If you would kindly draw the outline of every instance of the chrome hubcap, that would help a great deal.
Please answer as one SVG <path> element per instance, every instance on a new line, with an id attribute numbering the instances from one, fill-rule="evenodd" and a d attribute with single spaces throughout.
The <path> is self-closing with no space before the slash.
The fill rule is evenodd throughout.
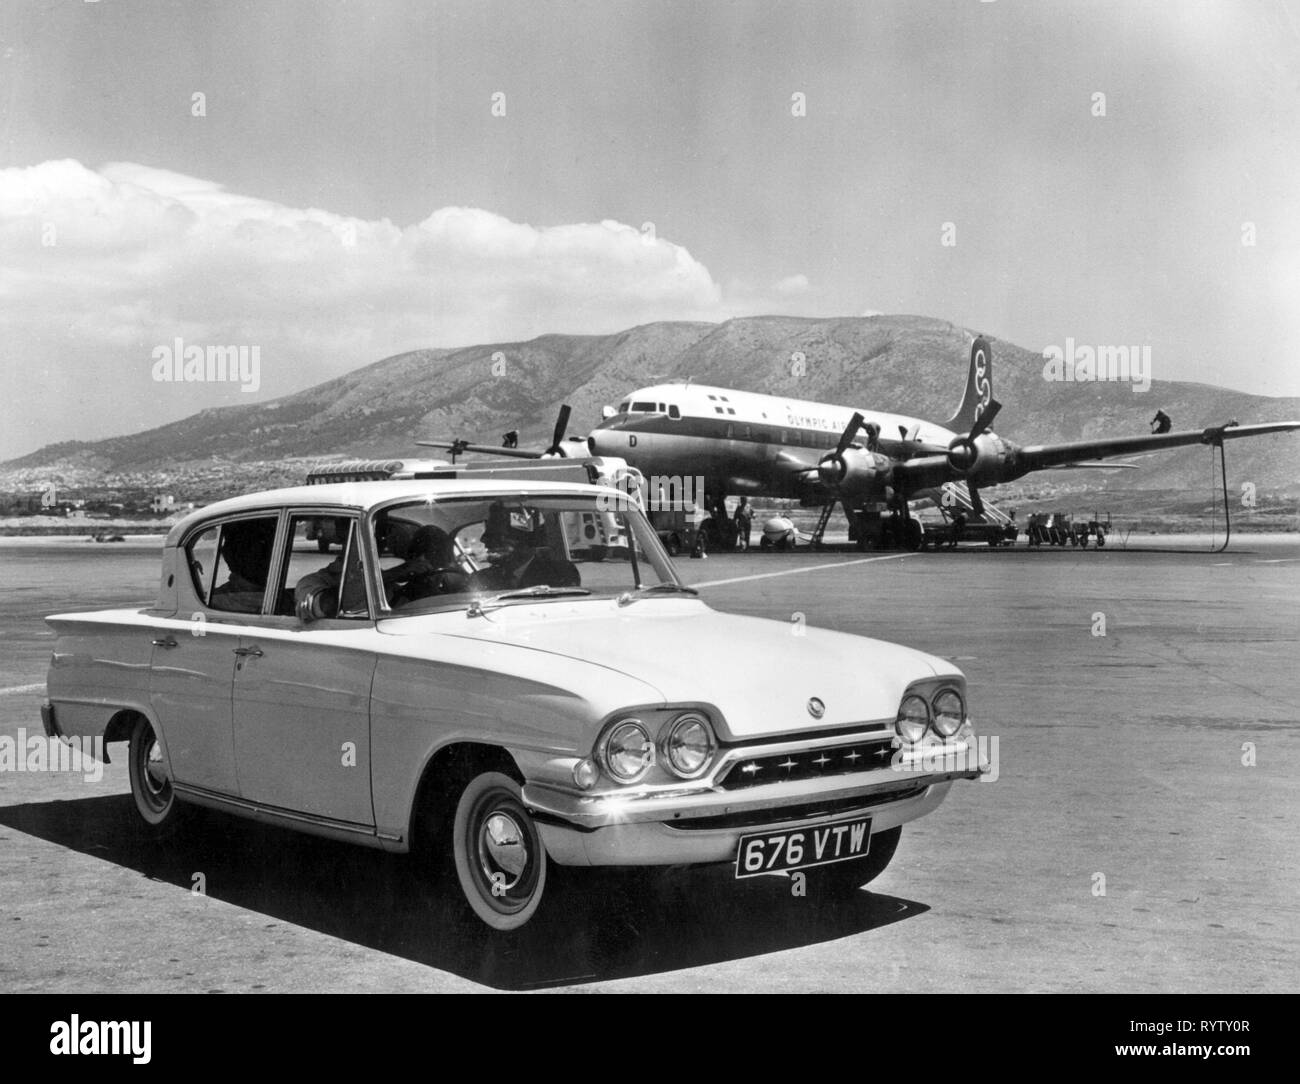
<path id="1" fill-rule="evenodd" d="M 483 822 L 479 833 L 478 848 L 480 865 L 488 882 L 504 891 L 514 888 L 519 882 L 527 866 L 529 858 L 526 836 L 518 823 L 510 814 L 498 810 L 491 813 Z"/>
<path id="2" fill-rule="evenodd" d="M 169 779 L 159 743 L 155 740 L 148 743 L 143 758 L 143 769 L 142 775 L 145 786 L 153 796 L 160 797 L 164 795 L 169 784 Z"/>

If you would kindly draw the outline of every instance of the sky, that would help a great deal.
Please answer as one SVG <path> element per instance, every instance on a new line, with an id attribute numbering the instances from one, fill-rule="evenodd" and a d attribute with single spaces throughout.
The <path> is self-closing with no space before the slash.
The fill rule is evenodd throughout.
<path id="1" fill-rule="evenodd" d="M 548 332 L 603 334 L 653 320 L 720 320 L 766 312 L 824 317 L 909 312 L 948 320 L 1036 350 L 1067 343 L 1150 346 L 1155 379 L 1193 380 L 1269 395 L 1300 395 L 1300 16 L 1296 3 L 985 0 L 466 2 L 7 0 L 0 7 L 0 460 L 55 442 L 136 432 L 210 407 L 269 400 L 408 349 L 524 340 Z M 257 375 L 223 382 L 160 379 L 159 364 L 179 347 L 256 349 Z"/>

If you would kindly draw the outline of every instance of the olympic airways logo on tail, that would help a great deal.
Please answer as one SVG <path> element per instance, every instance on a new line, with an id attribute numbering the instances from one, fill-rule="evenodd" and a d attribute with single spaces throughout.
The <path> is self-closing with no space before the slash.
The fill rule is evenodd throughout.
<path id="1" fill-rule="evenodd" d="M 974 413 L 974 419 L 978 420 L 986 411 L 992 398 L 991 385 L 988 372 L 989 365 L 987 349 L 980 345 L 975 348 L 972 360 L 974 373 L 974 385 L 979 398 Z"/>

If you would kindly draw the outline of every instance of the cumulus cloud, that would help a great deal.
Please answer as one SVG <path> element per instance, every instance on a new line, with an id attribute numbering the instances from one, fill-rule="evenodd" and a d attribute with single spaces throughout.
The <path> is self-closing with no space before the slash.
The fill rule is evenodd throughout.
<path id="1" fill-rule="evenodd" d="M 29 404 L 9 423 L 0 456 L 14 454 L 50 439 L 82 435 L 68 429 L 68 411 L 82 414 L 87 436 L 149 426 L 205 406 L 240 400 L 236 389 L 152 385 L 149 377 L 152 348 L 180 336 L 189 343 L 261 346 L 263 397 L 296 389 L 401 350 L 528 338 L 548 332 L 602 333 L 658 319 L 716 319 L 722 314 L 720 293 L 707 268 L 680 245 L 615 221 L 534 227 L 475 207 L 444 207 L 413 226 L 357 219 L 314 208 L 296 208 L 228 191 L 215 182 L 131 163 L 112 163 L 94 171 L 75 161 L 51 161 L 32 167 L 0 170 L 0 355 L 6 369 L 7 412 L 21 399 Z M 120 421 L 105 430 L 105 415 Z"/>
<path id="2" fill-rule="evenodd" d="M 780 295 L 790 295 L 806 293 L 810 288 L 810 283 L 808 277 L 802 273 L 783 278 L 774 285 L 774 291 Z"/>

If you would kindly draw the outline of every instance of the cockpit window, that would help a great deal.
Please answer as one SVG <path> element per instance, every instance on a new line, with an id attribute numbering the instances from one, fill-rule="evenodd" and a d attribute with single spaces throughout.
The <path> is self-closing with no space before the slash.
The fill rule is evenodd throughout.
<path id="1" fill-rule="evenodd" d="M 627 413 L 630 405 L 630 401 L 624 401 L 618 405 L 617 413 Z"/>
<path id="2" fill-rule="evenodd" d="M 632 404 L 631 412 L 636 413 L 654 413 L 656 408 L 654 402 L 644 401 L 639 401 Z"/>
<path id="3" fill-rule="evenodd" d="M 668 408 L 668 414 L 671 419 L 681 419 L 681 414 L 677 405 L 671 403 Z"/>

